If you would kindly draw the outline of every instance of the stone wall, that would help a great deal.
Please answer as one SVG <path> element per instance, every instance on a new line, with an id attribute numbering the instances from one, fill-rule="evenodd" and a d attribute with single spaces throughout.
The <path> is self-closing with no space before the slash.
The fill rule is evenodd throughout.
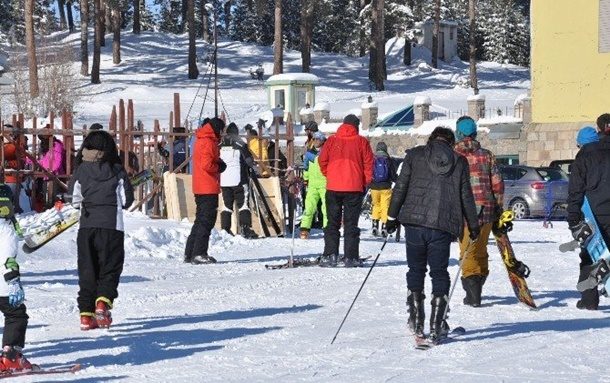
<path id="1" fill-rule="evenodd" d="M 545 124 L 535 123 L 531 124 L 526 127 L 526 134 L 527 138 L 526 147 L 526 158 L 527 164 L 533 166 L 539 166 L 546 165 L 553 160 L 558 160 L 573 159 L 578 151 L 576 144 L 576 136 L 579 129 L 587 125 L 594 125 L 590 122 L 578 122 L 574 123 L 549 123 Z"/>

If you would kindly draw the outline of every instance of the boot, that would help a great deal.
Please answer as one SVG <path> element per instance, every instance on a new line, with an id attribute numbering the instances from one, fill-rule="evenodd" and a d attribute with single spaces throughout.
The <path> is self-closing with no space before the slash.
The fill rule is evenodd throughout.
<path id="1" fill-rule="evenodd" d="M 440 341 L 446 337 L 450 328 L 444 318 L 447 307 L 447 296 L 434 296 L 431 303 L 432 308 L 431 312 L 430 321 L 430 338 L 432 342 L 436 342 Z"/>
<path id="2" fill-rule="evenodd" d="M 234 236 L 234 235 L 231 230 L 231 224 L 232 212 L 228 211 L 222 211 L 221 214 L 221 229 L 226 231 L 226 232 L 232 236 Z"/>
<path id="3" fill-rule="evenodd" d="M 96 302 L 95 316 L 95 320 L 98 327 L 103 328 L 109 328 L 112 323 L 112 318 L 110 310 L 111 308 L 109 304 L 99 297 Z"/>
<path id="4" fill-rule="evenodd" d="M 388 234 L 387 233 L 385 226 L 386 226 L 385 223 L 382 223 L 381 228 L 381 236 L 384 238 L 386 238 Z"/>
<path id="5" fill-rule="evenodd" d="M 15 346 L 11 346 L 7 345 L 3 347 L 1 360 L 0 363 L 0 371 L 13 371 L 32 370 L 32 364 L 23 356 L 21 347 Z"/>
<path id="6" fill-rule="evenodd" d="M 300 239 L 308 239 L 309 237 L 309 233 L 310 233 L 309 229 L 306 229 L 302 228 L 300 234 Z"/>
<path id="7" fill-rule="evenodd" d="M 338 256 L 336 254 L 332 254 L 330 255 L 323 255 L 320 260 L 319 265 L 321 267 L 336 267 L 337 265 Z"/>
<path id="8" fill-rule="evenodd" d="M 344 267 L 349 268 L 362 267 L 363 265 L 363 261 L 358 258 L 345 258 L 344 263 Z"/>
<path id="9" fill-rule="evenodd" d="M 421 292 L 413 292 L 409 290 L 408 292 L 407 303 L 409 314 L 408 322 L 408 326 L 410 330 L 415 336 L 420 337 L 424 337 L 424 330 L 425 312 L 424 305 L 425 295 Z"/>
<path id="10" fill-rule="evenodd" d="M 194 256 L 192 260 L 192 264 L 196 265 L 205 264 L 210 264 L 215 263 L 217 262 L 215 258 L 210 256 L 206 255 L 198 255 Z"/>
<path id="11" fill-rule="evenodd" d="M 379 233 L 379 220 L 372 220 L 372 235 L 376 237 Z"/>
<path id="12" fill-rule="evenodd" d="M 90 314 L 81 314 L 80 317 L 80 328 L 82 331 L 86 331 L 98 328 L 99 327 L 96 320 L 94 316 Z"/>
<path id="13" fill-rule="evenodd" d="M 259 237 L 258 236 L 249 226 L 245 225 L 241 225 L 240 228 L 240 232 L 242 236 L 243 237 L 247 239 L 256 239 Z"/>
<path id="14" fill-rule="evenodd" d="M 466 296 L 463 301 L 465 305 L 469 305 L 473 307 L 480 307 L 481 301 L 482 287 L 486 279 L 486 276 L 477 275 L 473 275 L 465 278 L 461 278 L 462 286 L 466 293 Z"/>
<path id="15" fill-rule="evenodd" d="M 594 310 L 598 310 L 599 300 L 599 293 L 597 287 L 581 292 L 581 299 L 577 302 L 576 307 L 579 309 Z M 587 279 L 589 275 L 590 269 L 587 267 L 581 267 L 578 282 L 580 282 Z"/>

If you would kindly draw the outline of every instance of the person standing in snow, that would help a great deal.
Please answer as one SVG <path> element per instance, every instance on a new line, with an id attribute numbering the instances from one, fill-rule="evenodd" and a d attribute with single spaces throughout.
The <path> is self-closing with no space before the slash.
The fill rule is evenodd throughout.
<path id="1" fill-rule="evenodd" d="M 468 225 L 470 238 L 475 242 L 480 231 L 473 194 L 471 189 L 468 163 L 466 159 L 455 152 L 452 148 L 455 142 L 454 134 L 449 128 L 437 127 L 430 136 L 426 145 L 418 146 L 407 151 L 402 167 L 392 194 L 386 227 L 388 234 L 394 233 L 401 222 L 405 227 L 406 251 L 408 267 L 406 278 L 408 287 L 407 304 L 409 311 L 408 326 L 415 336 L 422 337 L 425 317 L 424 300 L 424 282 L 428 264 L 432 281 L 432 293 L 430 323 L 430 338 L 434 341 L 444 338 L 448 332 L 449 328 L 445 320 L 450 284 L 448 269 L 451 242 L 462 234 L 464 218 Z"/>
<path id="2" fill-rule="evenodd" d="M 301 230 L 300 239 L 308 239 L 314 217 L 318 210 L 318 205 L 321 200 L 322 205 L 323 227 L 324 229 L 327 225 L 326 200 L 326 189 L 327 181 L 319 166 L 319 156 L 326 139 L 325 135 L 321 132 L 316 132 L 313 137 L 314 150 L 310 150 L 305 153 L 303 180 L 308 183 L 307 193 L 305 201 L 305 209 L 300 226 Z"/>
<path id="3" fill-rule="evenodd" d="M 90 330 L 98 327 L 109 328 L 112 322 L 111 310 L 118 295 L 118 286 L 124 263 L 124 227 L 122 210 L 128 208 L 134 201 L 133 189 L 125 169 L 121 164 L 116 144 L 110 133 L 103 131 L 93 131 L 86 136 L 75 160 L 76 169 L 70 181 L 73 207 L 81 209 L 79 230 L 77 236 L 79 286 L 78 303 L 80 312 L 81 330 Z"/>
<path id="4" fill-rule="evenodd" d="M 220 182 L 224 207 L 221 213 L 221 228 L 231 235 L 235 235 L 231 232 L 231 223 L 233 212 L 234 204 L 237 203 L 239 214 L 239 222 L 240 234 L 245 238 L 250 239 L 254 239 L 258 238 L 257 234 L 252 230 L 252 219 L 248 204 L 249 188 L 249 172 L 254 166 L 254 162 L 250 153 L 245 143 L 240 139 L 237 125 L 231 122 L 226 129 L 226 133 L 221 143 L 220 150 L 220 157 L 226 165 L 226 169 L 221 175 Z"/>
<path id="5" fill-rule="evenodd" d="M 176 136 L 174 140 L 173 145 L 172 152 L 170 153 L 169 143 L 163 142 L 158 143 L 158 149 L 161 156 L 166 159 L 167 163 L 164 167 L 164 171 L 169 171 L 173 172 L 176 168 L 183 164 L 186 160 L 187 140 L 187 136 Z M 174 127 L 172 130 L 173 133 L 180 134 L 186 134 L 186 128 L 182 127 Z M 170 154 L 172 157 L 173 166 L 170 170 L 169 164 L 169 160 Z M 178 173 L 186 173 L 186 168 L 182 168 Z"/>
<path id="6" fill-rule="evenodd" d="M 318 126 L 316 122 L 314 121 L 309 121 L 305 124 L 304 128 L 305 134 L 306 132 L 307 138 L 305 144 L 305 150 L 306 152 L 314 148 L 314 136 L 317 131 L 318 133 Z"/>
<path id="7" fill-rule="evenodd" d="M 219 143 L 225 124 L 220 118 L 214 118 L 196 131 L 196 140 L 193 147 L 192 186 L 196 204 L 196 217 L 186 244 L 184 263 L 203 264 L 215 263 L 216 259 L 208 255 L 209 238 L 216 221 L 220 188 L 220 174 L 226 169 L 226 165 L 220 157 Z"/>
<path id="8" fill-rule="evenodd" d="M 464 225 L 464 234 L 460 241 L 460 256 L 463 260 L 462 267 L 462 286 L 466 293 L 463 304 L 478 308 L 481 304 L 482 288 L 489 273 L 487 246 L 492 227 L 503 211 L 503 205 L 504 183 L 497 165 L 495 157 L 491 151 L 484 149 L 476 139 L 477 133 L 477 127 L 475 121 L 470 116 L 462 116 L 456 122 L 456 134 L 458 141 L 454 148 L 457 153 L 465 157 L 468 161 L 470 173 L 470 182 L 475 200 L 479 220 L 480 232 L 475 242 L 469 246 L 469 232 L 468 225 Z"/>
<path id="9" fill-rule="evenodd" d="M 577 143 L 580 148 L 571 167 L 568 190 L 568 224 L 574 238 L 582 244 L 593 231 L 585 221 L 581 209 L 586 195 L 606 245 L 610 242 L 610 188 L 607 181 L 610 177 L 610 126 L 606 130 L 606 125 L 603 123 L 598 125 L 600 131 L 596 133 L 592 127 L 585 127 L 578 132 Z M 581 292 L 581 298 L 576 305 L 578 309 L 597 310 L 599 303 L 599 293 L 597 287 Z M 591 272 L 592 261 L 586 247 L 582 247 L 580 254 L 580 263 L 579 282 L 586 280 Z"/>
<path id="10" fill-rule="evenodd" d="M 379 232 L 379 224 L 381 220 L 381 235 L 386 238 L 387 235 L 385 227 L 387 220 L 387 213 L 392 193 L 392 184 L 396 181 L 397 177 L 396 167 L 393 160 L 389 155 L 387 146 L 385 142 L 379 142 L 376 146 L 375 158 L 374 163 L 373 180 L 369 187 L 371 194 L 371 205 L 372 235 L 377 236 Z"/>
<path id="11" fill-rule="evenodd" d="M 326 203 L 328 224 L 324 232 L 324 251 L 320 263 L 321 267 L 336 267 L 338 259 L 340 238 L 339 231 L 343 217 L 345 267 L 357 267 L 361 266 L 359 254 L 360 230 L 358 225 L 365 188 L 372 181 L 374 156 L 369 143 L 367 139 L 359 135 L 358 129 L 360 121 L 355 115 L 350 114 L 345 117 L 336 134 L 328 138 L 318 160 L 322 173 L 327 179 Z"/>

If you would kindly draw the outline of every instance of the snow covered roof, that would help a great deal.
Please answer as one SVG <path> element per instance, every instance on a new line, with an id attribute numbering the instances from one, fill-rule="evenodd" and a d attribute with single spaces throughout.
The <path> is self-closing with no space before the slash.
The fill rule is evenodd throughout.
<path id="1" fill-rule="evenodd" d="M 330 104 L 328 103 L 322 102 L 318 102 L 320 103 L 316 103 L 313 109 L 315 111 L 329 111 L 330 109 Z"/>
<path id="2" fill-rule="evenodd" d="M 481 94 L 476 94 L 478 95 L 470 95 L 467 97 L 467 101 L 484 101 L 485 99 L 485 95 Z"/>
<path id="3" fill-rule="evenodd" d="M 414 98 L 413 104 L 414 106 L 419 105 L 431 105 L 432 103 L 430 97 L 426 96 L 418 96 Z"/>
<path id="4" fill-rule="evenodd" d="M 268 78 L 268 79 L 265 83 L 266 86 L 273 85 L 284 85 L 296 83 L 311 85 L 318 85 L 319 81 L 318 77 L 312 74 L 308 73 L 284 73 L 282 74 L 274 75 Z"/>

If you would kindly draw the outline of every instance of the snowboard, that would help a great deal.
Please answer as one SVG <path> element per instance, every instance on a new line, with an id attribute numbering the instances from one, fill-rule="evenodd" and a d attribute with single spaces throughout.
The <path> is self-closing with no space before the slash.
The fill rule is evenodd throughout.
<path id="1" fill-rule="evenodd" d="M 34 252 L 54 238 L 74 225 L 79 222 L 80 216 L 80 211 L 69 204 L 65 204 L 60 208 L 53 207 L 38 215 L 33 223 L 26 226 L 23 235 L 24 243 L 21 250 L 28 254 Z"/>
<path id="2" fill-rule="evenodd" d="M 495 223 L 492 231 L 497 245 L 508 274 L 509 279 L 515 295 L 520 302 L 533 309 L 537 308 L 526 280 L 529 275 L 529 269 L 525 265 L 523 270 L 517 270 L 520 263 L 516 258 L 510 241 L 508 235 L 500 229 L 513 220 L 514 216 L 512 211 L 504 211 L 499 220 Z"/>
<path id="3" fill-rule="evenodd" d="M 146 169 L 142 171 L 133 176 L 130 181 L 131 181 L 132 187 L 135 188 L 154 178 L 155 174 L 151 169 Z"/>
<path id="4" fill-rule="evenodd" d="M 37 365 L 33 365 L 31 370 L 13 371 L 8 371 L 0 372 L 0 379 L 4 379 L 9 378 L 25 376 L 42 375 L 62 374 L 69 373 L 74 373 L 78 372 L 81 368 L 81 364 L 76 364 L 71 366 L 56 368 L 43 368 Z"/>

